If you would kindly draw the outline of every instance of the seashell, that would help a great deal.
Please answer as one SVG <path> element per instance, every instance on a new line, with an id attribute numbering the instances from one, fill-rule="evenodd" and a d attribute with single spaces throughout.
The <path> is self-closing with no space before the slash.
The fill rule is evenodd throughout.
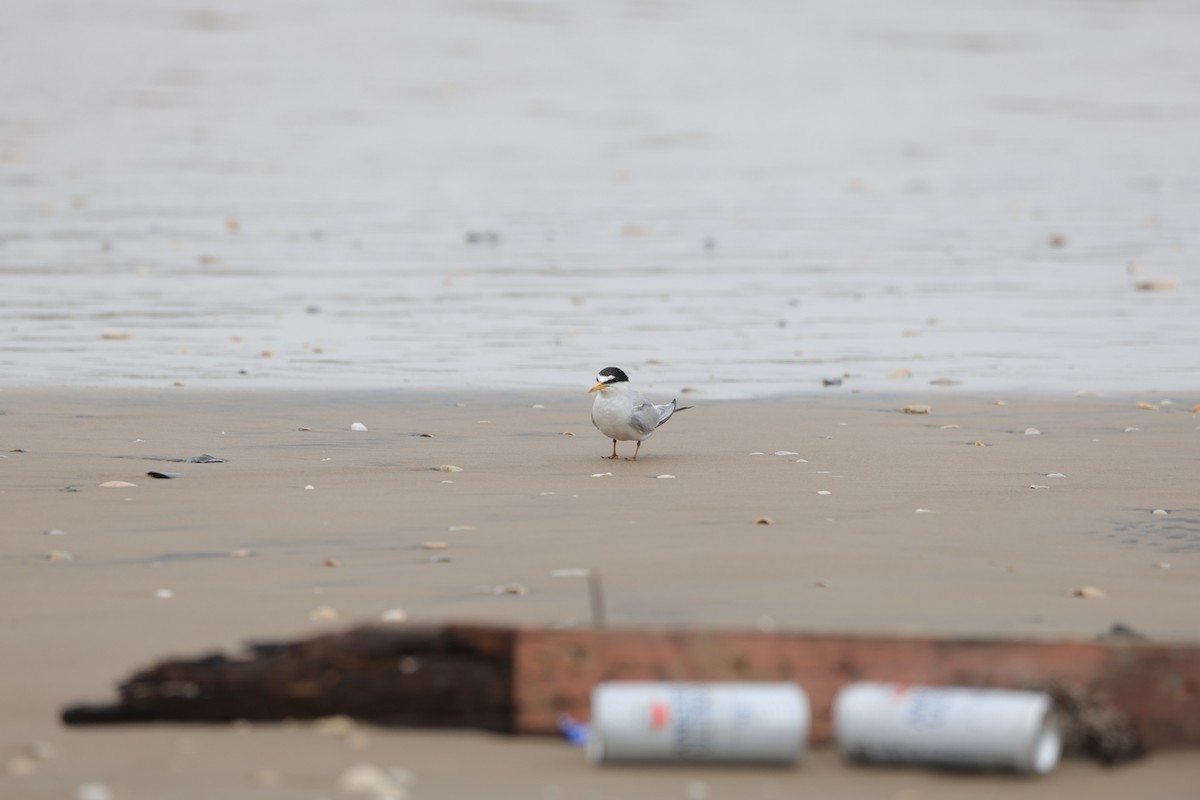
<path id="1" fill-rule="evenodd" d="M 384 611 L 381 615 L 381 621 L 388 623 L 402 623 L 408 621 L 408 614 L 403 609 L 393 608 Z"/>
<path id="2" fill-rule="evenodd" d="M 303 487 L 305 491 L 310 491 L 315 490 L 315 486 L 311 484 L 308 484 Z"/>
<path id="3" fill-rule="evenodd" d="M 328 606 L 321 606 L 311 612 L 308 618 L 313 621 L 336 621 L 339 617 L 338 611 Z"/>
<path id="4" fill-rule="evenodd" d="M 1108 596 L 1102 589 L 1092 586 L 1084 586 L 1075 589 L 1071 592 L 1071 596 L 1086 599 L 1102 599 Z"/>
<path id="5" fill-rule="evenodd" d="M 361 432 L 365 432 L 369 430 L 363 423 L 359 422 L 355 422 L 350 425 L 350 431 Z"/>
<path id="6" fill-rule="evenodd" d="M 887 373 L 886 378 L 889 379 L 907 379 L 912 377 L 912 372 L 906 368 L 898 368 Z"/>
<path id="7" fill-rule="evenodd" d="M 1051 487 L 1044 485 L 1033 484 L 1028 488 L 1038 490 L 1045 490 Z"/>
<path id="8" fill-rule="evenodd" d="M 1024 435 L 1042 435 L 1041 431 L 1033 427 L 1029 427 L 1024 430 Z"/>
<path id="9" fill-rule="evenodd" d="M 784 450 L 774 451 L 773 455 L 782 457 L 787 456 L 795 456 L 800 454 L 797 452 Z"/>
<path id="10" fill-rule="evenodd" d="M 819 495 L 824 496 L 828 496 L 832 494 L 831 491 L 825 490 L 818 490 L 816 493 Z"/>
<path id="11" fill-rule="evenodd" d="M 422 548 L 429 550 L 442 550 L 448 548 L 448 543 L 443 541 L 427 541 L 422 544 Z"/>
<path id="12" fill-rule="evenodd" d="M 462 472 L 463 468 L 453 465 L 448 464 L 444 464 L 435 468 L 435 471 L 438 471 L 448 473 L 453 473 Z"/>
<path id="13" fill-rule="evenodd" d="M 170 599 L 174 597 L 174 593 L 171 589 L 161 588 L 155 591 L 154 596 L 159 599 Z"/>
<path id="14" fill-rule="evenodd" d="M 596 478 L 600 478 L 609 476 L 613 476 L 613 472 L 606 472 L 602 473 L 595 473 L 590 476 Z"/>
<path id="15" fill-rule="evenodd" d="M 1152 511 L 1152 515 L 1161 516 L 1166 516 L 1170 514 L 1166 509 L 1157 508 Z"/>
<path id="16" fill-rule="evenodd" d="M 136 484 L 125 481 L 114 480 L 112 481 L 108 481 L 100 484 L 101 487 L 108 488 L 131 488 L 136 487 Z"/>
<path id="17" fill-rule="evenodd" d="M 662 474 L 655 477 L 658 479 L 674 479 L 677 477 L 672 474 Z"/>
<path id="18" fill-rule="evenodd" d="M 770 525 L 774 524 L 773 518 L 767 517 L 761 517 L 755 520 L 755 524 L 762 525 Z"/>
<path id="19" fill-rule="evenodd" d="M 907 405 L 900 410 L 906 414 L 930 414 L 932 410 L 930 405 L 915 404 L 911 405 Z"/>
<path id="20" fill-rule="evenodd" d="M 1135 406 L 1137 409 L 1155 411 L 1159 410 L 1159 406 L 1145 401 L 1138 401 Z"/>

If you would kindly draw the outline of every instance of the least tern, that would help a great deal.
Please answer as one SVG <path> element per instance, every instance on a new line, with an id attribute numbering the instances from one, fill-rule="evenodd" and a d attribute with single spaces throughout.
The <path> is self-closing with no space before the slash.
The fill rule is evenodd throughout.
<path id="1" fill-rule="evenodd" d="M 635 452 L 630 460 L 636 461 L 641 443 L 671 418 L 673 414 L 692 407 L 677 407 L 675 399 L 664 405 L 654 405 L 639 392 L 630 387 L 628 376 L 620 368 L 609 367 L 601 369 L 590 392 L 597 393 L 591 412 L 593 424 L 602 434 L 613 440 L 613 454 L 604 458 L 617 459 L 617 441 L 637 441 Z"/>

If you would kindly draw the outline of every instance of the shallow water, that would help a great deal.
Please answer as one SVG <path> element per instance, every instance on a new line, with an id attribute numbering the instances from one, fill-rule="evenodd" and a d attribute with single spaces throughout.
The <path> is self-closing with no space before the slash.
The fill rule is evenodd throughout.
<path id="1" fill-rule="evenodd" d="M 950 2 L 630 2 L 576 6 L 545 2 L 206 3 L 117 0 L 96 4 L 10 0 L 0 35 L 0 378 L 6 385 L 362 387 L 587 387 L 597 368 L 619 364 L 652 390 L 736 398 L 808 391 L 932 391 L 935 378 L 975 391 L 1183 392 L 1200 386 L 1200 225 L 1200 6 L 1180 0 L 963 5 Z M 1174 281 L 1169 291 L 1137 291 L 1138 281 Z"/>

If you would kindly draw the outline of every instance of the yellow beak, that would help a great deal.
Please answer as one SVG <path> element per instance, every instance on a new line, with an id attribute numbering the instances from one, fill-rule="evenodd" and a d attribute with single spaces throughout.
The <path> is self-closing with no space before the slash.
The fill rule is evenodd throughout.
<path id="1" fill-rule="evenodd" d="M 608 384 L 603 382 L 598 383 L 589 390 L 589 393 L 595 392 L 606 388 Z"/>

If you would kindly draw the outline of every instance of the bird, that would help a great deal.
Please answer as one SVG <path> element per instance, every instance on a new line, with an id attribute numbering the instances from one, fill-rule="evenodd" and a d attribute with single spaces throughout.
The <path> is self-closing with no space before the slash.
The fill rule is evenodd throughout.
<path id="1" fill-rule="evenodd" d="M 655 430 L 665 424 L 676 412 L 686 410 L 693 407 L 677 407 L 675 398 L 668 404 L 656 405 L 630 386 L 627 374 L 618 367 L 606 367 L 597 374 L 596 383 L 589 391 L 596 394 L 591 413 L 593 425 L 604 435 L 614 441 L 612 454 L 602 458 L 617 459 L 617 441 L 636 441 L 637 445 L 631 461 L 636 461 L 642 442 L 653 434 Z"/>

